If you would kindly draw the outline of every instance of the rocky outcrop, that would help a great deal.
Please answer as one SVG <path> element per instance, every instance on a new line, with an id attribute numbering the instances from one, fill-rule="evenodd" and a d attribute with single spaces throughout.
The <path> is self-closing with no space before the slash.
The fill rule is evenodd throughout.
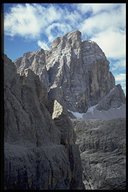
<path id="1" fill-rule="evenodd" d="M 84 121 L 72 120 L 73 122 L 77 137 L 77 144 L 79 144 L 79 148 L 80 148 L 83 171 L 83 179 L 85 186 L 86 189 L 95 190 L 122 190 L 126 189 L 126 120 L 124 119 L 117 119 L 115 120 L 104 121 L 102 120 L 88 120 Z"/>
<path id="2" fill-rule="evenodd" d="M 111 108 L 119 108 L 121 105 L 126 103 L 125 95 L 122 89 L 120 84 L 119 84 L 115 86 L 104 98 L 100 100 L 100 101 L 96 107 L 97 110 L 107 110 Z"/>
<path id="3" fill-rule="evenodd" d="M 72 171 L 71 178 L 71 183 L 70 185 L 71 189 L 80 189 L 80 185 L 81 187 L 82 185 L 84 190 L 84 186 L 81 181 L 82 181 L 82 174 L 81 176 L 82 171 L 81 160 L 79 154 L 79 147 L 75 144 L 76 138 L 76 136 L 73 128 L 72 123 L 68 116 L 67 117 L 67 113 L 66 109 L 64 109 L 62 105 L 60 105 L 55 99 L 54 104 L 52 118 L 54 121 L 56 125 L 59 129 L 61 133 L 61 144 L 65 145 L 69 156 L 70 166 Z M 79 168 L 78 166 L 79 164 Z"/>
<path id="4" fill-rule="evenodd" d="M 61 143 L 65 145 L 72 144 L 74 144 L 76 139 L 75 133 L 73 129 L 71 121 L 67 115 L 66 111 L 63 109 L 63 105 L 62 107 L 55 99 L 54 104 L 52 118 L 53 120 L 54 118 L 54 121 L 57 127 L 59 127 L 61 134 Z"/>
<path id="5" fill-rule="evenodd" d="M 46 87 L 41 83 L 38 76 L 33 73 L 30 69 L 26 69 L 22 71 L 20 75 L 16 73 L 16 69 L 13 63 L 5 55 L 4 60 L 4 100 L 5 105 L 4 106 L 5 114 L 4 119 L 5 123 L 4 140 L 4 183 L 5 189 L 10 190 L 25 190 L 32 189 L 30 190 L 57 189 L 83 189 L 82 176 L 82 172 L 80 156 L 78 147 L 75 143 L 73 136 L 73 132 L 70 121 L 61 120 L 63 124 L 61 128 L 61 123 L 57 126 L 51 116 L 49 112 L 49 107 L 47 91 Z M 63 137 L 65 141 L 68 141 L 70 137 L 70 143 L 62 142 Z M 63 128 L 66 130 L 66 134 L 62 136 Z M 68 132 L 67 126 L 70 130 Z"/>
<path id="6" fill-rule="evenodd" d="M 32 72 L 31 70 L 27 70 L 25 71 L 23 76 L 19 76 L 16 72 L 15 66 L 9 61 L 8 61 L 6 57 L 5 61 L 4 70 L 5 82 L 4 80 L 5 90 L 5 98 L 4 96 L 5 102 L 5 142 L 10 140 L 11 141 L 26 142 L 30 142 L 35 144 L 37 143 L 40 145 L 47 142 L 54 142 L 59 143 L 59 132 L 51 120 L 50 114 L 46 108 L 45 104 L 47 104 L 47 93 L 46 89 L 43 88 L 42 84 L 39 80 L 39 77 Z"/>
<path id="7" fill-rule="evenodd" d="M 68 33 L 62 37 L 59 37 L 53 41 L 50 51 L 43 51 L 43 50 L 32 53 L 25 54 L 22 58 L 18 59 L 15 63 L 18 71 L 22 71 L 27 68 L 31 68 L 41 79 L 42 76 L 46 78 L 47 82 L 45 85 L 47 85 L 49 90 L 50 99 L 54 100 L 56 99 L 68 109 L 72 111 L 85 112 L 88 107 L 96 104 L 114 87 L 115 83 L 114 77 L 109 70 L 109 63 L 103 52 L 100 48 L 95 42 L 89 41 L 81 41 L 81 31 L 76 31 L 74 32 Z M 56 94 L 57 98 L 54 98 Z"/>
<path id="8" fill-rule="evenodd" d="M 43 85 L 47 88 L 49 84 L 47 71 L 46 69 L 45 52 L 42 48 L 41 50 L 40 50 L 33 52 L 28 52 L 23 55 L 23 57 L 18 58 L 15 63 L 17 68 L 17 72 L 21 74 L 22 74 L 22 71 L 23 73 L 25 69 L 30 69 L 35 72 L 34 73 L 38 75 L 40 79 L 43 83 Z"/>
<path id="9" fill-rule="evenodd" d="M 82 115 L 82 118 L 85 119 L 97 119 L 106 120 L 122 118 L 126 118 L 126 102 L 125 95 L 120 85 L 119 84 L 115 86 L 114 87 L 114 88 L 110 90 L 110 92 L 104 97 L 100 100 L 98 104 L 89 108 L 88 108 L 87 112 Z"/>

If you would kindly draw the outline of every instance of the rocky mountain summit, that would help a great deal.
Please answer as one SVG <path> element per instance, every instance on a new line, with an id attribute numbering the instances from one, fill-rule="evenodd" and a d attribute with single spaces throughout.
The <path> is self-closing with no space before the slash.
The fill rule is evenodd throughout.
<path id="1" fill-rule="evenodd" d="M 115 82 L 114 78 L 112 74 L 109 70 L 109 62 L 103 52 L 100 48 L 95 42 L 89 41 L 81 41 L 81 31 L 76 31 L 67 34 L 62 37 L 59 37 L 54 40 L 49 51 L 42 50 L 35 52 L 30 52 L 25 54 L 20 58 L 15 61 L 15 64 L 19 73 L 22 73 L 24 70 L 29 68 L 34 71 L 35 74 L 39 75 L 40 80 L 45 84 L 48 90 L 48 94 L 51 100 L 55 100 L 56 99 L 68 109 L 75 112 L 75 111 L 83 113 L 87 111 L 88 107 L 95 105 L 105 96 L 109 93 L 109 91 L 115 87 Z"/>
<path id="2" fill-rule="evenodd" d="M 41 82 L 36 74 L 29 69 L 23 70 L 22 75 L 16 74 L 16 68 L 12 61 L 5 56 L 4 59 L 4 85 L 5 115 L 4 122 L 5 120 L 4 143 L 4 156 L 5 162 L 4 167 L 5 172 L 4 185 L 6 190 L 25 190 L 30 189 L 34 190 L 51 189 L 83 189 L 84 187 L 82 180 L 82 170 L 80 156 L 78 147 L 75 143 L 76 138 L 71 122 L 63 108 L 57 101 L 54 102 L 53 115 L 49 113 L 47 89 Z"/>
<path id="3" fill-rule="evenodd" d="M 77 31 L 65 34 L 63 37 L 58 37 L 53 41 L 49 50 L 41 50 L 26 53 L 13 63 L 6 55 L 4 58 L 4 63 L 5 113 L 5 185 L 5 189 L 84 189 L 84 184 L 86 189 L 125 189 L 126 181 L 125 170 L 126 166 L 125 162 L 126 158 L 125 154 L 126 146 L 125 134 L 126 102 L 125 96 L 120 84 L 115 85 L 115 79 L 109 69 L 109 62 L 101 49 L 95 42 L 87 40 L 81 41 L 81 31 Z M 82 179 L 82 169 L 83 171 L 83 182 Z"/>

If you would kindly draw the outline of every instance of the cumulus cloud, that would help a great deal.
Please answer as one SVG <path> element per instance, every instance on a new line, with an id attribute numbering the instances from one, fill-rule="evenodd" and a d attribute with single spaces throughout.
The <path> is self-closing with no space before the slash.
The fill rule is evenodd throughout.
<path id="1" fill-rule="evenodd" d="M 5 18 L 4 23 L 5 34 L 12 36 L 19 35 L 24 37 L 27 36 L 27 37 L 29 36 L 33 38 L 39 35 L 40 34 L 41 26 L 39 24 L 39 19 L 38 21 L 36 15 L 36 11 L 35 7 L 32 6 L 28 4 L 24 5 L 26 6 L 22 5 L 19 4 L 14 7 L 12 7 L 10 13 L 5 14 Z"/>
<path id="2" fill-rule="evenodd" d="M 117 30 L 115 29 L 121 30 L 125 29 L 126 25 L 126 9 L 124 5 L 119 5 L 121 6 L 116 9 L 110 9 L 110 10 L 106 8 L 106 10 L 98 13 L 96 14 L 90 15 L 92 16 L 84 20 L 83 21 L 80 26 L 80 28 L 83 33 L 87 33 L 91 36 L 93 36 L 98 33 L 102 31 L 104 31 L 110 29 L 110 30 L 112 29 Z M 104 7 L 106 5 L 105 3 Z"/>
<path id="3" fill-rule="evenodd" d="M 126 74 L 122 74 L 124 73 L 116 75 L 115 76 L 115 80 L 118 81 L 126 81 Z"/>
<path id="4" fill-rule="evenodd" d="M 18 4 L 14 6 L 11 7 L 10 12 L 4 14 L 4 28 L 5 34 L 10 36 L 12 37 L 17 35 L 26 38 L 37 39 L 37 43 L 40 47 L 41 36 L 42 34 L 46 36 L 47 36 L 49 42 L 53 41 L 57 36 L 63 35 L 66 33 L 71 31 L 73 27 L 75 28 L 78 21 L 81 17 L 79 13 L 75 10 L 71 12 L 65 7 L 61 7 L 50 4 L 46 7 L 40 4 L 39 4 L 33 3 L 35 4 Z"/>
<path id="5" fill-rule="evenodd" d="M 119 58 L 125 57 L 126 53 L 126 37 L 125 33 L 122 33 L 118 31 L 110 30 L 110 29 L 99 33 L 92 38 L 92 40 L 98 43 L 98 44 L 102 49 L 105 53 L 107 57 L 114 58 L 118 59 Z"/>
<path id="6" fill-rule="evenodd" d="M 47 8 L 44 7 L 38 4 L 18 4 L 18 5 L 11 7 L 11 8 L 10 12 L 5 14 L 4 19 L 4 24 L 5 34 L 12 36 L 18 35 L 23 37 L 36 38 L 40 36 L 45 30 L 45 26 L 46 27 L 52 23 L 54 21 L 60 19 L 61 15 L 62 14 L 58 13 L 56 7 L 50 6 Z"/>
<path id="7" fill-rule="evenodd" d="M 91 12 L 93 13 L 91 14 L 96 14 L 103 11 L 108 11 L 109 10 L 110 11 L 117 7 L 119 4 L 114 4 L 110 3 L 112 4 L 106 3 L 101 3 L 103 4 L 99 3 L 94 3 L 90 4 L 88 3 L 82 4 L 84 3 L 80 4 L 82 3 L 78 4 L 75 4 L 78 10 L 84 14 L 90 11 Z"/>

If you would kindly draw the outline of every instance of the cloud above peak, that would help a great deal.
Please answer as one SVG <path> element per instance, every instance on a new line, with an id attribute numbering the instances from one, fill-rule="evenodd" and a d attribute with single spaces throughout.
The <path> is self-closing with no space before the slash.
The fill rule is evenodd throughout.
<path id="1" fill-rule="evenodd" d="M 30 38 L 35 39 L 33 38 L 38 38 L 48 25 L 49 25 L 56 20 L 60 19 L 61 16 L 59 12 L 58 14 L 57 11 L 56 7 L 50 6 L 47 8 L 44 7 L 39 4 L 18 4 L 15 6 L 11 7 L 11 9 L 9 13 L 5 13 L 4 18 L 4 24 L 5 34 L 10 36 L 14 36 L 16 35 L 21 36 L 25 38 Z"/>
<path id="2" fill-rule="evenodd" d="M 29 38 L 34 39 L 41 40 L 42 34 L 48 37 L 49 42 L 53 41 L 56 37 L 64 34 L 73 30 L 78 29 L 81 31 L 84 38 L 89 37 L 87 38 L 99 40 L 100 35 L 106 35 L 106 30 L 109 34 L 117 31 L 119 36 L 119 31 L 123 33 L 122 38 L 124 38 L 126 25 L 126 8 L 125 4 L 90 4 L 86 3 L 78 4 L 61 4 L 63 5 L 57 4 L 47 4 L 47 6 L 40 4 L 35 3 L 31 4 L 25 3 L 27 4 L 14 4 L 10 9 L 10 11 L 4 14 L 4 25 L 5 35 L 12 36 L 20 36 L 24 38 Z"/>
<path id="3" fill-rule="evenodd" d="M 35 7 L 28 4 L 22 5 L 19 4 L 14 7 L 12 7 L 10 13 L 6 13 L 5 16 L 4 24 L 5 34 L 12 36 L 18 35 L 24 37 L 28 36 L 26 37 L 34 38 L 38 36 L 39 36 L 41 28 L 40 24 L 39 26 L 39 21 L 37 20 L 36 11 Z M 38 17 L 39 19 L 39 16 Z"/>

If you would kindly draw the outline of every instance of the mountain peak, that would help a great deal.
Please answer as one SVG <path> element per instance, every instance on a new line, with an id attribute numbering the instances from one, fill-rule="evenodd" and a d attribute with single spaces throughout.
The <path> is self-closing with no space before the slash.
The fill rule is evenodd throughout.
<path id="1" fill-rule="evenodd" d="M 24 57 L 18 62 L 16 62 L 17 68 L 18 70 L 28 68 L 32 69 L 40 78 L 43 83 L 45 84 L 49 91 L 50 99 L 52 100 L 57 99 L 59 103 L 64 104 L 66 108 L 72 111 L 81 112 L 86 112 L 88 107 L 95 105 L 111 91 L 115 86 L 115 80 L 113 74 L 109 70 L 109 62 L 101 48 L 95 42 L 89 41 L 81 41 L 81 32 L 77 30 L 66 34 L 61 37 L 57 37 L 52 43 L 50 51 L 42 53 L 37 53 L 31 57 L 25 58 Z"/>
<path id="2" fill-rule="evenodd" d="M 77 30 L 76 31 L 70 32 L 61 37 L 57 37 L 52 43 L 51 47 L 53 48 L 51 49 L 57 48 L 61 48 L 59 47 L 63 48 L 67 45 L 69 45 L 69 44 L 73 46 L 75 46 L 73 45 L 77 42 L 81 42 L 81 32 Z"/>

